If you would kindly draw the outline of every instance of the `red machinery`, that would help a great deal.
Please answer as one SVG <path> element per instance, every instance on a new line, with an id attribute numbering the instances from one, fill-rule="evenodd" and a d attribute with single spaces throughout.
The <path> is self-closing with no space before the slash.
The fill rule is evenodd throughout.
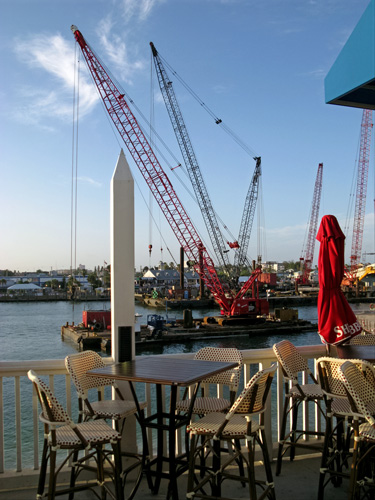
<path id="1" fill-rule="evenodd" d="M 309 276 L 311 271 L 314 254 L 315 243 L 317 232 L 318 219 L 320 206 L 322 183 L 323 163 L 319 163 L 318 170 L 314 190 L 313 199 L 311 209 L 310 218 L 307 241 L 305 249 L 302 253 L 301 262 L 301 268 L 302 274 L 298 281 L 299 284 L 309 284 L 310 281 Z"/>
<path id="2" fill-rule="evenodd" d="M 230 289 L 225 289 L 220 281 L 215 269 L 214 264 L 185 210 L 177 196 L 169 179 L 160 164 L 137 121 L 126 102 L 124 92 L 119 91 L 100 62 L 87 43 L 80 31 L 73 24 L 71 28 L 76 40 L 80 47 L 90 72 L 106 109 L 156 200 L 189 260 L 194 262 L 194 267 L 217 302 L 220 306 L 222 314 L 232 317 L 242 315 L 255 316 L 260 313 L 268 313 L 268 304 L 265 300 L 263 305 L 259 308 L 258 301 L 255 297 L 255 283 L 261 271 L 259 268 L 255 269 L 249 279 L 235 296 Z M 245 297 L 246 292 L 252 288 L 252 297 Z"/>
<path id="3" fill-rule="evenodd" d="M 360 149 L 359 156 L 356 195 L 354 221 L 353 224 L 353 234 L 351 252 L 351 272 L 353 272 L 359 265 L 361 257 L 365 211 L 369 162 L 370 148 L 371 144 L 372 116 L 372 110 L 364 109 L 362 118 L 361 129 Z"/>

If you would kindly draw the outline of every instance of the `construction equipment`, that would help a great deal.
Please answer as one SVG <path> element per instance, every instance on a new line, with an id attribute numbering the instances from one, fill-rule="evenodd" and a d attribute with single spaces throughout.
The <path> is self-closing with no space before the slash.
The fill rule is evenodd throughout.
<path id="1" fill-rule="evenodd" d="M 168 75 L 160 55 L 152 42 L 150 44 L 160 89 L 189 175 L 199 205 L 218 261 L 228 270 L 228 274 L 234 274 L 228 268 L 229 260 L 221 231 L 193 148 L 174 90 L 172 82 Z M 235 274 L 238 279 L 242 266 L 251 267 L 247 258 L 247 254 L 259 189 L 259 178 L 261 174 L 261 157 L 254 157 L 256 164 L 254 172 L 246 198 L 239 233 L 238 240 L 231 242 L 227 241 L 229 248 L 235 250 L 234 263 Z M 221 120 L 215 119 L 216 124 L 221 124 Z"/>
<path id="2" fill-rule="evenodd" d="M 154 44 L 150 42 L 151 48 L 160 89 L 184 160 L 205 224 L 216 256 L 220 264 L 228 268 L 229 262 L 224 241 L 201 171 L 189 136 L 173 87 L 172 82 L 169 77 Z"/>
<path id="3" fill-rule="evenodd" d="M 234 265 L 237 270 L 238 275 L 242 266 L 247 265 L 247 255 L 250 238 L 253 222 L 258 196 L 259 190 L 259 179 L 261 175 L 261 157 L 255 157 L 256 165 L 246 198 L 239 232 L 238 243 L 238 250 L 236 250 L 234 261 Z"/>
<path id="4" fill-rule="evenodd" d="M 359 266 L 362 249 L 363 233 L 366 199 L 368 175 L 371 140 L 371 134 L 373 125 L 372 120 L 372 110 L 364 109 L 363 112 L 361 126 L 361 131 L 360 146 L 357 178 L 356 191 L 355 210 L 353 226 L 353 233 L 350 261 L 351 273 Z"/>
<path id="5" fill-rule="evenodd" d="M 310 274 L 312 266 L 314 254 L 315 242 L 317 233 L 317 229 L 320 205 L 322 186 L 323 162 L 318 165 L 317 177 L 316 178 L 310 215 L 308 231 L 307 242 L 304 250 L 302 250 L 302 255 L 300 259 L 301 263 L 301 275 L 298 280 L 298 284 L 306 285 L 310 283 Z"/>
<path id="6" fill-rule="evenodd" d="M 189 217 L 176 194 L 168 177 L 161 166 L 143 132 L 125 99 L 125 93 L 120 91 L 116 86 L 101 63 L 87 43 L 80 31 L 73 25 L 71 29 L 80 48 L 92 77 L 107 111 L 128 149 L 174 233 L 189 260 L 194 263 L 194 267 L 221 308 L 222 314 L 230 317 L 239 316 L 254 316 L 268 313 L 268 303 L 265 299 L 261 303 L 255 295 L 255 284 L 261 272 L 260 268 L 254 269 L 252 275 L 236 295 L 230 290 L 223 286 L 216 272 L 213 261 L 209 255 Z M 252 290 L 252 297 L 245 297 L 248 290 Z"/>

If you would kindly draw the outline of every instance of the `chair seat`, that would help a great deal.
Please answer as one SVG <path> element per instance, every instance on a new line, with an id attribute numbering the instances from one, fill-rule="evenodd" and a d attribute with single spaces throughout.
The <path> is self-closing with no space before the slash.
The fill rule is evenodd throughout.
<path id="1" fill-rule="evenodd" d="M 100 418 L 117 419 L 121 419 L 134 414 L 138 411 L 133 401 L 124 400 L 118 399 L 113 400 L 106 400 L 91 402 L 90 404 L 96 416 Z M 139 404 L 141 409 L 145 409 L 147 406 L 147 402 L 143 402 Z M 86 407 L 84 410 L 85 415 L 91 415 L 91 414 Z"/>
<path id="2" fill-rule="evenodd" d="M 198 421 L 192 423 L 187 426 L 187 432 L 200 435 L 206 434 L 213 435 L 217 433 L 220 427 L 226 419 L 224 414 L 220 413 L 211 413 L 202 418 Z M 245 438 L 247 433 L 247 422 L 245 417 L 236 413 L 231 418 L 221 434 L 223 438 Z M 252 422 L 252 432 L 256 432 L 261 428 L 257 422 Z"/>
<path id="3" fill-rule="evenodd" d="M 364 423 L 359 426 L 359 436 L 363 439 L 371 441 L 375 441 L 375 429 L 367 422 Z"/>
<path id="4" fill-rule="evenodd" d="M 76 427 L 85 439 L 90 442 L 90 446 L 94 446 L 98 444 L 119 441 L 121 437 L 120 433 L 113 429 L 102 420 L 93 420 L 88 422 L 80 423 Z M 63 448 L 82 447 L 82 442 L 70 425 L 65 425 L 56 429 L 56 443 L 58 447 Z"/>
<path id="5" fill-rule="evenodd" d="M 323 399 L 323 392 L 319 384 L 305 384 L 300 386 L 301 389 L 308 399 L 314 400 L 317 399 Z M 289 396 L 301 399 L 301 394 L 296 386 L 289 389 Z"/>
<path id="6" fill-rule="evenodd" d="M 194 404 L 193 413 L 205 415 L 204 414 L 216 412 L 222 412 L 230 408 L 231 404 L 230 401 L 224 398 L 202 397 L 197 397 Z M 178 402 L 176 407 L 178 411 L 188 412 L 190 404 L 190 400 L 183 400 Z"/>
<path id="7" fill-rule="evenodd" d="M 349 400 L 344 398 L 333 398 L 331 405 L 332 414 L 344 417 L 353 417 L 353 411 L 350 404 Z M 375 401 L 367 404 L 366 407 L 370 414 L 375 415 Z"/>

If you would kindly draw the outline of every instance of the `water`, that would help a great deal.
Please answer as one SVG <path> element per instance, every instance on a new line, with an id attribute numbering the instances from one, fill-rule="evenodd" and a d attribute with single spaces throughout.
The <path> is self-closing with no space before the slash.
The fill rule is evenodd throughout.
<path id="1" fill-rule="evenodd" d="M 68 322 L 77 324 L 82 321 L 82 311 L 87 308 L 96 309 L 110 309 L 110 301 L 90 303 L 79 303 L 75 304 L 65 301 L 60 302 L 20 303 L 15 302 L 11 303 L 0 302 L 0 360 L 63 359 L 66 355 L 76 351 L 76 346 L 69 342 L 61 340 L 61 326 Z M 252 336 L 242 336 L 211 340 L 209 345 L 216 346 L 235 346 L 240 349 L 264 348 L 271 347 L 276 342 L 281 340 L 280 335 L 256 335 Z M 203 341 L 193 341 L 188 343 L 162 346 L 155 350 L 142 352 L 142 354 L 154 354 L 188 352 L 195 352 L 207 343 Z M 282 336 L 288 338 L 296 345 L 320 344 L 320 339 L 315 330 L 308 332 L 290 334 L 286 336 L 284 332 Z M 317 323 L 317 306 L 298 307 L 299 318 Z M 147 323 L 147 315 L 156 313 L 165 316 L 165 311 L 144 307 L 136 303 L 135 312 L 142 315 L 137 321 L 143 324 Z M 375 311 L 370 310 L 370 304 L 353 304 L 352 309 L 357 315 L 371 313 L 375 315 Z M 218 309 L 193 310 L 193 318 L 199 318 L 205 316 L 218 315 Z M 183 318 L 183 310 L 168 311 L 169 316 L 175 316 L 178 320 Z"/>

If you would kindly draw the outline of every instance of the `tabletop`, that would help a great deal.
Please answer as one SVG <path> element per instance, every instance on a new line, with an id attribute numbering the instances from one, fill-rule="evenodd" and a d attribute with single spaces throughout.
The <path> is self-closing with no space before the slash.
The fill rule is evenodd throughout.
<path id="1" fill-rule="evenodd" d="M 375 346 L 369 345 L 355 345 L 345 344 L 336 346 L 337 352 L 338 357 L 342 359 L 361 359 L 366 360 L 370 362 L 375 362 Z"/>
<path id="2" fill-rule="evenodd" d="M 167 385 L 189 386 L 204 379 L 230 369 L 234 368 L 239 365 L 235 362 L 223 362 L 209 361 L 181 358 L 168 358 L 160 356 L 141 356 L 134 360 L 106 366 L 106 367 L 90 370 L 87 374 L 93 376 L 138 382 L 153 383 Z"/>

